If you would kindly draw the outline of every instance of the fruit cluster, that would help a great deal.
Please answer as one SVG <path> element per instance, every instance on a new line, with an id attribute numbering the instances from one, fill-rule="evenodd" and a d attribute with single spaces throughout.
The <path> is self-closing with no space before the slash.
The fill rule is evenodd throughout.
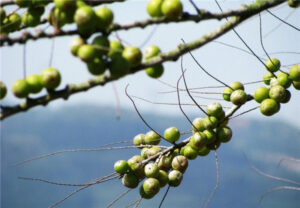
<path id="1" fill-rule="evenodd" d="M 170 19 L 174 19 L 179 18 L 182 16 L 183 12 L 183 6 L 180 0 L 150 0 L 147 5 L 147 11 L 149 15 L 153 18 L 157 18 L 166 17 Z"/>

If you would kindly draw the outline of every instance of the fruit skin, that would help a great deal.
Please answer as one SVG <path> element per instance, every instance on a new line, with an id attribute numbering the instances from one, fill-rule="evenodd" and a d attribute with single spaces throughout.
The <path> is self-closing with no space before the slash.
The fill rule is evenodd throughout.
<path id="1" fill-rule="evenodd" d="M 5 85 L 1 80 L 0 82 L 0 100 L 1 100 L 5 97 L 7 93 L 7 89 Z"/>
<path id="2" fill-rule="evenodd" d="M 158 180 L 155 178 L 149 178 L 145 180 L 143 184 L 143 189 L 145 193 L 145 194 L 153 196 L 157 194 L 158 193 L 160 189 L 160 185 Z"/>
<path id="3" fill-rule="evenodd" d="M 285 98 L 280 102 L 282 103 L 288 103 L 291 97 L 291 94 L 289 90 L 286 90 L 286 94 Z"/>
<path id="4" fill-rule="evenodd" d="M 148 46 L 145 51 L 144 54 L 145 59 L 148 60 L 154 57 L 159 55 L 161 52 L 160 48 L 158 46 L 152 45 L 150 46 Z"/>
<path id="5" fill-rule="evenodd" d="M 97 18 L 97 27 L 104 30 L 108 28 L 112 23 L 114 18 L 114 14 L 113 14 L 112 10 L 106 7 L 103 6 L 96 9 L 95 14 Z"/>
<path id="6" fill-rule="evenodd" d="M 293 81 L 293 83 L 292 83 L 294 87 L 296 90 L 300 90 L 300 81 Z"/>
<path id="7" fill-rule="evenodd" d="M 61 81 L 61 76 L 58 70 L 54 68 L 50 67 L 45 69 L 44 69 L 41 74 L 40 77 L 41 82 L 44 87 L 48 89 L 54 89 L 58 87 Z"/>
<path id="8" fill-rule="evenodd" d="M 0 8 L 0 24 L 1 26 L 3 22 L 6 17 L 6 12 L 5 11 L 1 6 Z"/>
<path id="9" fill-rule="evenodd" d="M 155 18 L 162 17 L 163 15 L 161 8 L 163 0 L 150 0 L 147 5 L 147 11 L 149 15 L 153 18 Z"/>
<path id="10" fill-rule="evenodd" d="M 244 90 L 244 85 L 240 82 L 236 81 L 236 82 L 231 83 L 230 87 L 234 90 Z"/>
<path id="11" fill-rule="evenodd" d="M 129 167 L 127 161 L 123 160 L 118 160 L 120 161 L 115 162 L 114 167 L 115 172 L 119 173 L 120 174 L 125 174 L 129 169 Z"/>
<path id="12" fill-rule="evenodd" d="M 94 12 L 92 7 L 88 6 L 84 6 L 77 8 L 77 9 L 74 15 L 74 20 L 77 25 L 77 26 L 81 28 L 82 32 L 90 29 L 94 27 L 96 18 L 96 16 Z"/>
<path id="13" fill-rule="evenodd" d="M 208 115 L 217 117 L 218 118 L 223 112 L 223 111 L 222 107 L 220 103 L 214 102 L 215 103 L 211 103 L 207 105 L 206 111 Z"/>
<path id="14" fill-rule="evenodd" d="M 20 16 L 18 15 L 20 14 L 15 13 L 11 14 L 8 18 L 8 22 L 9 26 L 8 24 L 7 29 L 9 31 L 13 31 L 17 30 L 20 26 L 22 21 Z"/>
<path id="15" fill-rule="evenodd" d="M 205 156 L 209 154 L 210 153 L 210 149 L 209 149 L 205 146 L 204 146 L 198 151 L 198 155 L 201 156 Z"/>
<path id="16" fill-rule="evenodd" d="M 95 37 L 92 43 L 92 44 L 95 48 L 97 54 L 97 58 L 98 57 L 102 58 L 102 56 L 107 55 L 109 51 L 109 41 L 106 36 L 100 36 L 102 35 Z"/>
<path id="17" fill-rule="evenodd" d="M 167 183 L 168 185 L 169 180 L 167 172 L 163 170 L 159 170 L 159 173 L 157 178 L 159 182 L 161 188 L 165 186 Z"/>
<path id="18" fill-rule="evenodd" d="M 164 155 L 159 159 L 158 164 L 158 166 L 160 170 L 162 170 L 169 171 L 169 170 L 171 167 L 172 160 L 172 156 L 168 156 Z"/>
<path id="19" fill-rule="evenodd" d="M 175 156 L 172 161 L 171 165 L 174 170 L 177 170 L 183 173 L 184 173 L 188 166 L 188 161 L 186 157 L 182 155 L 177 155 L 179 156 Z"/>
<path id="20" fill-rule="evenodd" d="M 268 59 L 265 64 L 266 65 L 266 69 L 271 72 L 275 72 L 279 70 L 281 65 L 280 61 L 276 58 L 270 58 L 272 59 Z"/>
<path id="21" fill-rule="evenodd" d="M 110 41 L 109 44 L 109 50 L 108 57 L 112 58 L 113 56 L 117 55 L 117 56 L 122 54 L 122 52 L 124 49 L 123 45 L 118 41 Z"/>
<path id="22" fill-rule="evenodd" d="M 271 88 L 269 92 L 269 97 L 273 99 L 278 102 L 282 102 L 282 99 L 283 101 L 286 95 L 286 91 L 285 88 L 280 85 L 277 85 L 272 87 Z"/>
<path id="23" fill-rule="evenodd" d="M 210 150 L 216 150 L 220 147 L 221 143 L 221 141 L 215 140 L 214 142 L 207 145 L 207 148 Z"/>
<path id="24" fill-rule="evenodd" d="M 277 75 L 277 83 L 285 88 L 289 88 L 291 86 L 292 82 L 292 81 L 289 76 L 288 74 L 281 72 L 280 71 Z"/>
<path id="25" fill-rule="evenodd" d="M 187 145 L 184 150 L 183 155 L 187 158 L 191 160 L 193 160 L 197 158 L 198 154 L 197 150 L 188 145 Z"/>
<path id="26" fill-rule="evenodd" d="M 160 143 L 161 139 L 159 135 L 155 132 L 154 131 L 150 131 L 146 133 L 145 136 L 145 143 L 149 145 L 158 145 Z"/>
<path id="27" fill-rule="evenodd" d="M 161 10 L 164 15 L 168 18 L 173 19 L 181 17 L 183 12 L 183 6 L 180 1 L 181 0 L 164 0 L 161 6 Z"/>
<path id="28" fill-rule="evenodd" d="M 222 95 L 224 100 L 229 101 L 230 101 L 230 96 L 233 91 L 233 90 L 227 87 L 227 89 L 226 87 L 223 91 L 223 94 Z"/>
<path id="29" fill-rule="evenodd" d="M 216 117 L 212 116 L 208 116 L 204 118 L 204 125 L 206 129 L 211 129 L 216 128 L 216 127 L 218 123 L 218 119 Z"/>
<path id="30" fill-rule="evenodd" d="M 122 184 L 127 187 L 132 189 L 137 187 L 139 183 L 139 178 L 134 174 L 132 173 L 128 173 L 124 175 L 122 179 Z"/>
<path id="31" fill-rule="evenodd" d="M 242 105 L 247 102 L 248 97 L 246 93 L 245 94 L 244 90 L 239 90 L 241 89 L 237 90 L 233 91 L 233 92 L 230 97 L 231 102 L 234 104 L 240 106 L 238 105 Z"/>
<path id="32" fill-rule="evenodd" d="M 145 69 L 147 75 L 151 77 L 152 78 L 156 78 L 154 79 L 161 77 L 164 72 L 164 68 L 162 64 L 158 64 L 160 65 L 154 65 L 156 66 L 149 67 Z"/>
<path id="33" fill-rule="evenodd" d="M 104 73 L 106 69 L 106 66 L 104 62 L 101 58 L 93 58 L 95 59 L 91 62 L 88 62 L 87 64 L 88 68 L 88 71 L 93 75 L 100 75 Z"/>
<path id="34" fill-rule="evenodd" d="M 51 25 L 56 27 L 59 28 L 63 27 L 67 22 L 67 17 L 66 13 L 62 11 L 57 8 L 55 8 L 51 10 L 48 17 L 48 21 Z"/>
<path id="35" fill-rule="evenodd" d="M 156 146 L 152 146 L 154 147 L 149 148 L 145 153 L 147 157 L 148 158 L 152 156 L 157 154 L 157 153 L 161 151 L 162 150 L 158 147 Z"/>
<path id="36" fill-rule="evenodd" d="M 76 7 L 76 1 L 74 0 L 54 0 L 55 7 L 58 8 L 63 11 L 66 11 Z"/>
<path id="37" fill-rule="evenodd" d="M 300 81 L 300 66 L 298 63 L 297 65 L 293 65 L 290 69 L 289 74 L 289 78 L 293 80 L 294 81 Z"/>
<path id="38" fill-rule="evenodd" d="M 15 96 L 19 98 L 24 98 L 28 96 L 29 92 L 29 87 L 26 81 L 26 80 L 21 79 L 23 80 L 18 80 L 14 82 L 12 87 L 12 91 Z"/>
<path id="39" fill-rule="evenodd" d="M 217 130 L 217 140 L 222 142 L 225 143 L 229 142 L 231 140 L 232 136 L 232 131 L 230 127 L 226 126 L 224 127 L 219 127 Z"/>
<path id="40" fill-rule="evenodd" d="M 116 78 L 120 78 L 124 76 L 130 72 L 130 65 L 127 59 L 120 55 L 114 55 L 111 59 L 111 61 L 109 65 L 109 69 L 112 77 Z"/>
<path id="41" fill-rule="evenodd" d="M 147 164 L 144 168 L 144 172 L 146 177 L 149 178 L 157 178 L 159 174 L 159 169 L 157 165 L 153 163 L 151 163 Z"/>
<path id="42" fill-rule="evenodd" d="M 143 184 L 142 186 L 140 186 L 139 190 L 140 196 L 144 199 L 150 199 L 154 197 L 154 195 L 146 194 L 143 188 Z"/>
<path id="43" fill-rule="evenodd" d="M 26 77 L 26 81 L 29 87 L 29 92 L 32 93 L 39 93 L 43 88 L 43 86 L 41 82 L 41 77 L 39 75 L 33 74 L 31 75 L 30 75 Z"/>
<path id="44" fill-rule="evenodd" d="M 270 79 L 274 77 L 272 73 L 268 72 L 264 74 L 263 79 L 263 80 L 266 85 L 270 85 Z"/>
<path id="45" fill-rule="evenodd" d="M 136 135 L 133 139 L 133 144 L 136 146 L 144 145 L 145 143 L 145 135 L 143 134 L 140 134 Z M 143 147 L 138 147 L 141 148 Z"/>
<path id="46" fill-rule="evenodd" d="M 267 98 L 269 99 L 265 99 L 260 105 L 260 110 L 262 114 L 266 116 L 270 116 L 278 112 L 280 108 L 279 103 L 278 103 L 273 99 Z"/>
<path id="47" fill-rule="evenodd" d="M 84 45 L 85 43 L 84 39 L 80 38 L 81 37 L 77 37 L 73 39 L 72 38 L 72 42 L 71 40 L 69 47 L 70 45 L 71 53 L 75 56 L 77 56 L 78 48 L 79 50 L 80 46 Z"/>
<path id="48" fill-rule="evenodd" d="M 176 170 L 171 170 L 173 171 L 169 172 L 168 176 L 169 180 L 169 183 L 168 184 L 173 187 L 175 187 L 179 186 L 183 178 L 183 174 L 180 171 Z"/>
<path id="49" fill-rule="evenodd" d="M 195 132 L 197 133 L 194 133 L 190 140 L 189 145 L 190 143 L 190 146 L 197 150 L 201 149 L 207 142 L 207 137 L 205 133 L 199 132 Z"/>
<path id="50" fill-rule="evenodd" d="M 268 98 L 269 98 L 269 89 L 265 87 L 258 87 L 255 91 L 253 96 L 255 101 L 259 103 L 260 103 L 264 100 Z"/>
<path id="51" fill-rule="evenodd" d="M 202 131 L 203 131 L 207 128 L 205 128 L 205 124 L 203 123 L 205 123 L 203 118 L 195 118 L 193 121 L 193 125 L 192 129 L 193 127 L 193 132 Z M 195 128 L 196 126 L 196 130 Z"/>
<path id="52" fill-rule="evenodd" d="M 300 5 L 300 1 L 298 0 L 288 0 L 288 5 L 292 8 L 298 8 Z"/>
<path id="53" fill-rule="evenodd" d="M 180 137 L 180 133 L 179 130 L 175 127 L 170 127 L 166 129 L 164 133 L 164 138 L 170 142 L 173 143 L 177 141 L 177 139 L 178 141 Z"/>
<path id="54" fill-rule="evenodd" d="M 83 44 L 85 45 L 80 46 L 77 52 L 77 56 L 83 61 L 85 62 L 89 62 L 93 61 L 96 56 L 96 52 L 95 48 L 91 45 L 87 44 Z"/>
<path id="55" fill-rule="evenodd" d="M 141 63 L 142 58 L 142 54 L 140 50 L 140 49 L 137 48 L 133 46 L 127 46 L 129 47 L 125 47 L 122 53 L 122 56 L 129 62 L 130 66 L 135 66 Z"/>
<path id="56" fill-rule="evenodd" d="M 206 130 L 202 132 L 206 135 L 207 140 L 207 144 L 209 144 L 213 143 L 216 139 L 216 133 L 212 130 Z"/>
<path id="57" fill-rule="evenodd" d="M 133 171 L 135 175 L 136 175 L 140 178 L 144 178 L 145 174 L 144 176 L 144 167 L 142 163 L 143 159 L 140 155 L 136 155 L 132 157 L 127 161 L 129 167 L 131 171 Z"/>
<path id="58" fill-rule="evenodd" d="M 25 12 L 23 16 L 22 17 L 22 23 L 24 26 L 33 27 L 37 26 L 40 22 L 40 16 L 35 16 L 28 12 Z"/>

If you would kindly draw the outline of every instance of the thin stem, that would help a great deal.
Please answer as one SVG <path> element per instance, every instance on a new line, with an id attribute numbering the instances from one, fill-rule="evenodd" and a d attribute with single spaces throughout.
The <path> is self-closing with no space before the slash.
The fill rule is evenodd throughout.
<path id="1" fill-rule="evenodd" d="M 278 186 L 280 187 L 276 187 L 267 191 L 262 194 L 260 198 L 259 203 L 259 205 L 265 196 L 266 195 L 275 191 L 284 190 L 289 190 L 300 191 L 300 187 L 286 186 Z"/>
<path id="2" fill-rule="evenodd" d="M 166 197 L 169 192 L 170 187 L 169 184 L 164 195 L 160 203 L 158 208 L 161 208 L 164 201 L 165 201 Z"/>
<path id="3" fill-rule="evenodd" d="M 132 189 L 129 189 L 127 190 L 120 195 L 110 203 L 105 207 L 108 208 L 109 208 L 122 198 L 129 193 Z"/>
<path id="4" fill-rule="evenodd" d="M 279 20 L 285 24 L 298 31 L 300 31 L 300 29 L 293 25 L 282 19 L 271 12 L 270 10 L 266 9 L 266 11 L 274 17 Z"/>
<path id="5" fill-rule="evenodd" d="M 300 164 L 300 159 L 290 157 L 286 157 L 281 159 L 280 160 L 278 163 L 277 168 L 280 167 L 280 166 L 283 162 L 284 161 L 288 160 L 289 161 L 299 162 Z"/>
<path id="6" fill-rule="evenodd" d="M 149 34 L 145 39 L 140 45 L 139 48 L 143 48 L 151 39 L 156 32 L 158 28 L 158 24 L 157 26 L 156 24 Z"/>

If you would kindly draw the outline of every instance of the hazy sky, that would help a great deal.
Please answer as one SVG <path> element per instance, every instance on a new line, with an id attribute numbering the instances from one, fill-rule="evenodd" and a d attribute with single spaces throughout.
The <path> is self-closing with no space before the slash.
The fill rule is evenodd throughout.
<path id="1" fill-rule="evenodd" d="M 228 84 L 234 81 L 248 82 L 260 80 L 266 71 L 261 63 L 254 57 L 244 52 L 213 42 L 193 52 L 198 61 L 212 74 Z M 188 42 L 196 39 L 209 32 L 225 21 L 210 20 L 196 24 L 191 22 L 186 23 L 151 26 L 144 29 L 136 29 L 118 32 L 119 36 L 125 40 L 124 44 L 140 46 L 151 32 L 156 28 L 155 33 L 146 45 L 159 45 L 164 52 L 174 49 L 180 42 L 181 37 Z M 134 109 L 124 93 L 125 86 L 130 83 L 129 93 L 147 99 L 158 102 L 177 102 L 177 97 L 175 93 L 165 94 L 159 94 L 160 91 L 167 91 L 172 89 L 149 77 L 143 72 L 128 76 L 115 82 L 121 101 L 121 107 Z M 59 87 L 63 87 L 68 83 L 81 83 L 92 77 L 88 72 L 84 63 L 72 56 L 69 50 L 69 43 L 73 37 L 62 37 L 55 39 L 55 46 L 52 66 L 60 70 L 63 82 Z M 271 55 L 280 59 L 282 65 L 288 65 L 300 62 L 300 37 L 299 32 L 285 25 L 281 25 L 278 29 L 268 35 L 264 39 L 265 48 L 269 53 L 282 52 L 295 52 L 299 53 L 282 53 Z M 23 62 L 23 46 L 17 44 L 13 46 L 1 48 L 1 80 L 5 82 L 9 89 L 15 80 L 22 78 Z M 104 87 L 97 87 L 86 93 L 82 93 L 71 96 L 68 102 L 60 100 L 52 102 L 48 107 L 55 108 L 64 106 L 91 103 L 95 105 L 115 105 L 115 97 L 110 83 Z M 26 45 L 26 66 L 28 74 L 39 73 L 45 68 L 49 66 L 50 50 L 52 40 L 42 39 L 38 41 L 29 41 Z M 124 3 L 117 3 L 107 6 L 113 9 L 115 17 L 115 22 L 124 24 L 149 18 L 146 12 L 147 0 L 132 1 Z M 185 73 L 189 87 L 199 87 L 221 85 L 202 72 L 188 55 L 184 55 L 184 67 L 189 70 Z M 259 39 L 259 20 L 257 15 L 236 28 L 240 34 L 256 53 L 263 57 L 263 53 Z M 291 87 L 292 98 L 289 103 L 281 106 L 281 111 L 273 117 L 268 119 L 283 119 L 300 127 L 299 116 L 300 91 L 296 91 Z M 137 105 L 142 112 L 147 112 L 173 114 L 181 114 L 177 106 L 165 106 L 149 104 L 138 100 Z M 274 13 L 283 18 L 289 16 L 288 22 L 299 28 L 300 9 L 295 10 L 291 9 L 285 4 L 273 9 Z M 165 72 L 161 80 L 175 85 L 180 74 L 180 61 L 164 63 Z M 278 25 L 279 21 L 268 14 L 262 13 L 263 34 L 265 35 Z M 239 39 L 235 36 L 232 31 L 217 40 L 246 49 Z M 218 8 L 213 1 L 195 1 L 200 8 L 217 12 Z M 223 8 L 237 8 L 246 1 L 221 1 Z M 15 98 L 9 90 L 8 96 L 3 102 L 17 103 L 22 100 Z M 254 89 L 262 84 L 246 85 L 246 93 L 253 93 Z M 194 13 L 193 8 L 188 1 L 184 1 L 184 10 Z M 257 110 L 247 115 L 258 118 L 267 119 Z M 200 113 L 199 109 L 192 107 L 183 107 L 188 113 Z M 240 112 L 254 107 L 258 104 L 253 101 L 243 107 Z M 197 97 L 198 104 L 206 104 L 213 101 Z M 192 103 L 185 93 L 181 93 L 182 101 Z M 222 88 L 201 90 L 207 92 L 221 92 Z M 221 98 L 221 95 L 198 95 L 213 98 Z M 113 33 L 109 39 L 116 39 Z M 73 26 L 66 26 L 65 31 Z M 231 106 L 224 102 L 223 106 Z M 50 110 L 46 108 L 41 111 Z M 43 91 L 39 96 L 46 92 Z"/>

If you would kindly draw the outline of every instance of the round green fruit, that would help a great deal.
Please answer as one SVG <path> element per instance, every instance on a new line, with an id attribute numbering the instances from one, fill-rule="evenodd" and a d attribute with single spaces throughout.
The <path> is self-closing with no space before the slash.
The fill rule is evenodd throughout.
<path id="1" fill-rule="evenodd" d="M 271 72 L 275 72 L 279 70 L 281 65 L 280 61 L 276 58 L 270 58 L 272 59 L 268 59 L 265 64 L 266 65 L 266 69 Z"/>
<path id="2" fill-rule="evenodd" d="M 89 72 L 93 75 L 100 75 L 104 73 L 106 69 L 106 66 L 104 61 L 100 58 L 94 58 L 94 60 L 90 62 L 87 63 L 88 69 Z"/>
<path id="3" fill-rule="evenodd" d="M 160 143 L 161 139 L 159 135 L 155 132 L 154 131 L 150 131 L 146 133 L 145 136 L 145 143 L 149 145 L 158 145 Z"/>
<path id="4" fill-rule="evenodd" d="M 88 44 L 83 44 L 85 45 L 80 46 L 77 52 L 77 56 L 83 61 L 85 62 L 89 62 L 93 61 L 97 54 L 96 50 L 93 46 Z"/>
<path id="5" fill-rule="evenodd" d="M 234 90 L 244 90 L 244 86 L 241 82 L 237 81 L 236 81 L 232 83 L 231 83 L 230 87 Z"/>
<path id="6" fill-rule="evenodd" d="M 260 103 L 264 100 L 268 98 L 269 98 L 269 89 L 265 87 L 259 87 L 255 90 L 254 95 L 254 97 L 253 95 L 255 101 L 259 103 Z"/>
<path id="7" fill-rule="evenodd" d="M 55 8 L 51 10 L 48 17 L 48 22 L 53 26 L 59 28 L 63 27 L 67 22 L 67 17 L 66 13 L 62 11 L 57 8 Z"/>
<path id="8" fill-rule="evenodd" d="M 290 68 L 289 74 L 289 78 L 293 80 L 294 81 L 300 81 L 300 65 L 298 64 L 294 65 Z"/>
<path id="9" fill-rule="evenodd" d="M 286 90 L 286 94 L 285 98 L 280 102 L 282 103 L 288 103 L 291 97 L 291 94 L 289 90 Z"/>
<path id="10" fill-rule="evenodd" d="M 211 129 L 216 128 L 216 127 L 218 123 L 218 119 L 216 117 L 212 116 L 208 116 L 204 118 L 204 125 L 206 129 Z"/>
<path id="11" fill-rule="evenodd" d="M 164 15 L 168 18 L 173 19 L 181 17 L 183 12 L 183 5 L 182 5 L 180 0 L 164 0 L 161 6 L 161 10 Z"/>
<path id="12" fill-rule="evenodd" d="M 122 179 L 122 184 L 127 187 L 132 189 L 137 187 L 139 183 L 139 178 L 134 174 L 132 173 L 128 173 L 124 175 Z"/>
<path id="13" fill-rule="evenodd" d="M 37 26 L 40 22 L 40 16 L 35 16 L 28 12 L 25 12 L 22 17 L 22 25 L 29 27 L 33 27 Z"/>
<path id="14" fill-rule="evenodd" d="M 133 139 L 133 144 L 136 146 L 144 145 L 145 143 L 144 139 L 145 141 L 145 135 L 143 134 L 140 134 L 136 135 Z"/>
<path id="15" fill-rule="evenodd" d="M 158 147 L 156 146 L 151 147 L 146 153 L 147 155 L 147 158 L 151 157 L 155 155 L 162 150 Z"/>
<path id="16" fill-rule="evenodd" d="M 183 173 L 184 173 L 188 166 L 188 160 L 185 156 L 181 155 L 177 155 L 179 156 L 175 156 L 172 161 L 171 165 L 174 170 L 177 170 Z"/>
<path id="17" fill-rule="evenodd" d="M 0 82 L 0 100 L 1 100 L 5 97 L 7 93 L 7 89 L 5 85 L 1 80 Z"/>
<path id="18" fill-rule="evenodd" d="M 154 65 L 156 66 L 149 67 L 145 69 L 147 75 L 151 77 L 152 78 L 156 78 L 154 79 L 161 77 L 164 71 L 164 68 L 162 64 L 158 64 L 160 65 Z"/>
<path id="19" fill-rule="evenodd" d="M 29 92 L 29 86 L 27 82 L 25 81 L 27 80 L 18 80 L 14 82 L 12 87 L 12 91 L 15 96 L 19 98 L 24 98 L 28 96 Z"/>
<path id="20" fill-rule="evenodd" d="M 171 170 L 173 171 L 169 172 L 168 176 L 169 182 L 168 181 L 169 186 L 174 187 L 175 187 L 179 186 L 183 178 L 183 174 L 180 171 L 176 170 Z"/>
<path id="21" fill-rule="evenodd" d="M 66 11 L 75 7 L 76 7 L 76 1 L 74 0 L 54 0 L 54 4 L 56 8 L 58 8 L 63 11 Z"/>
<path id="22" fill-rule="evenodd" d="M 273 99 L 278 102 L 282 102 L 282 99 L 283 101 L 286 95 L 286 91 L 285 88 L 280 85 L 276 85 L 272 87 L 271 88 L 269 92 L 269 97 Z"/>
<path id="23" fill-rule="evenodd" d="M 70 45 L 71 53 L 75 56 L 77 56 L 78 49 L 81 48 L 79 47 L 85 44 L 84 38 L 83 40 L 81 37 L 77 37 L 73 39 L 72 38 L 72 42 L 71 40 L 69 47 Z"/>
<path id="24" fill-rule="evenodd" d="M 290 87 L 292 83 L 292 79 L 290 79 L 289 75 L 287 73 L 279 72 L 277 75 L 277 83 L 285 88 L 289 88 Z"/>
<path id="25" fill-rule="evenodd" d="M 129 47 L 125 47 L 122 53 L 122 56 L 129 62 L 130 66 L 135 66 L 141 63 L 142 58 L 142 54 L 140 50 L 140 49 L 137 48 L 133 46 L 127 46 Z"/>
<path id="26" fill-rule="evenodd" d="M 123 45 L 118 41 L 110 41 L 109 44 L 109 50 L 108 57 L 112 58 L 113 56 L 117 56 L 121 55 L 124 49 Z"/>
<path id="27" fill-rule="evenodd" d="M 217 140 L 214 141 L 214 142 L 207 145 L 207 148 L 210 150 L 216 150 L 220 147 L 221 143 L 221 141 Z"/>
<path id="28" fill-rule="evenodd" d="M 300 81 L 293 81 L 292 83 L 294 87 L 296 90 L 300 90 Z"/>
<path id="29" fill-rule="evenodd" d="M 212 130 L 204 130 L 203 132 L 206 136 L 207 140 L 207 144 L 209 144 L 213 143 L 216 139 L 216 133 Z"/>
<path id="30" fill-rule="evenodd" d="M 229 142 L 231 140 L 232 136 L 232 131 L 230 127 L 226 126 L 224 127 L 219 127 L 217 130 L 217 140 L 222 142 L 225 143 Z"/>
<path id="31" fill-rule="evenodd" d="M 231 102 L 235 105 L 238 105 L 236 106 L 242 105 L 247 102 L 248 97 L 244 90 L 236 90 L 234 91 L 233 91 L 230 97 Z"/>
<path id="32" fill-rule="evenodd" d="M 109 67 L 110 72 L 112 77 L 116 78 L 120 78 L 124 76 L 130 72 L 130 65 L 128 61 L 123 56 L 119 55 L 114 55 L 111 59 L 111 61 Z"/>
<path id="33" fill-rule="evenodd" d="M 193 146 L 193 148 L 198 150 L 204 146 L 207 142 L 207 137 L 205 133 L 199 132 L 195 132 L 197 133 L 194 133 L 190 140 L 190 144 L 192 148 Z"/>
<path id="34" fill-rule="evenodd" d="M 114 15 L 111 9 L 110 9 L 106 7 L 102 6 L 98 8 L 97 8 L 95 12 L 97 19 L 97 27 L 104 30 L 108 28 L 112 23 L 114 18 Z"/>
<path id="35" fill-rule="evenodd" d="M 263 80 L 266 85 L 270 85 L 270 81 L 272 77 L 273 78 L 274 77 L 272 73 L 268 72 L 264 74 L 263 79 Z"/>
<path id="36" fill-rule="evenodd" d="M 141 187 L 140 185 L 139 191 L 141 198 L 146 199 L 150 199 L 154 197 L 154 195 L 146 194 L 143 188 L 143 184 Z"/>
<path id="37" fill-rule="evenodd" d="M 153 18 L 158 18 L 163 16 L 163 14 L 161 8 L 163 1 L 164 0 L 150 0 L 147 5 L 147 11 L 149 15 Z"/>
<path id="38" fill-rule="evenodd" d="M 164 132 L 164 138 L 170 142 L 173 143 L 177 141 L 177 139 L 178 141 L 180 137 L 180 133 L 179 130 L 175 127 L 171 127 L 167 128 Z"/>
<path id="39" fill-rule="evenodd" d="M 147 164 L 144 168 L 144 172 L 146 177 L 149 178 L 157 178 L 159 174 L 159 170 L 158 166 L 154 163 L 151 163 Z"/>
<path id="40" fill-rule="evenodd" d="M 190 160 L 193 160 L 197 158 L 198 154 L 197 150 L 193 148 L 189 145 L 184 149 L 184 151 L 183 155 Z"/>
<path id="41" fill-rule="evenodd" d="M 144 176 L 144 169 L 143 162 L 142 164 L 143 159 L 140 155 L 136 155 L 132 157 L 127 161 L 127 162 L 130 169 L 131 170 L 140 178 L 143 178 Z"/>
<path id="42" fill-rule="evenodd" d="M 203 131 L 207 128 L 205 128 L 205 124 L 203 123 L 205 123 L 203 118 L 197 117 L 199 118 L 195 118 L 193 121 L 193 132 L 202 131 Z"/>
<path id="43" fill-rule="evenodd" d="M 300 5 L 300 1 L 298 0 L 288 0 L 288 5 L 292 8 L 298 8 Z"/>
<path id="44" fill-rule="evenodd" d="M 96 21 L 96 16 L 94 12 L 92 7 L 88 6 L 84 6 L 77 8 L 77 9 L 74 15 L 74 20 L 78 27 L 79 27 L 83 30 L 84 29 L 89 29 L 94 27 Z"/>
<path id="45" fill-rule="evenodd" d="M 160 189 L 160 185 L 158 180 L 155 178 L 149 178 L 145 180 L 143 184 L 143 188 L 144 192 L 148 195 L 153 195 L 153 196 L 157 194 L 158 193 Z"/>
<path id="46" fill-rule="evenodd" d="M 168 185 L 169 180 L 167 172 L 163 170 L 159 170 L 159 173 L 157 178 L 159 182 L 161 188 L 162 187 L 164 187 L 167 183 Z"/>
<path id="47" fill-rule="evenodd" d="M 223 94 L 222 95 L 224 100 L 229 101 L 230 101 L 230 96 L 233 91 L 232 89 L 227 87 L 228 88 L 226 88 L 223 90 Z"/>
<path id="48" fill-rule="evenodd" d="M 39 93 L 43 88 L 43 86 L 41 82 L 41 77 L 39 75 L 33 74 L 31 75 L 30 75 L 26 77 L 26 81 L 29 87 L 29 92 L 32 93 Z"/>
<path id="49" fill-rule="evenodd" d="M 145 59 L 148 60 L 151 58 L 152 58 L 159 55 L 161 52 L 160 48 L 158 46 L 152 45 L 153 46 L 148 46 L 145 51 L 144 54 Z"/>
<path id="50" fill-rule="evenodd" d="M 159 159 L 158 164 L 159 169 L 167 171 L 171 168 L 172 158 L 173 157 L 169 156 L 164 155 Z"/>
<path id="51" fill-rule="evenodd" d="M 50 67 L 43 70 L 40 76 L 40 80 L 43 86 L 48 89 L 54 89 L 58 87 L 60 85 L 61 81 L 61 76 L 58 70 L 54 68 Z"/>
<path id="52" fill-rule="evenodd" d="M 210 153 L 210 149 L 209 149 L 205 146 L 204 146 L 198 151 L 198 155 L 201 156 L 205 156 L 209 154 Z"/>
<path id="53" fill-rule="evenodd" d="M 211 103 L 207 105 L 206 112 L 208 115 L 213 116 L 218 118 L 223 112 L 223 109 L 220 103 L 214 102 L 215 103 Z"/>
<path id="54" fill-rule="evenodd" d="M 32 6 L 35 7 L 45 6 L 49 3 L 51 2 L 47 0 L 32 0 Z"/>
<path id="55" fill-rule="evenodd" d="M 129 169 L 129 167 L 127 161 L 123 160 L 118 160 L 120 161 L 115 162 L 114 167 L 115 172 L 119 173 L 120 174 L 125 174 Z"/>
<path id="56" fill-rule="evenodd" d="M 102 58 L 102 56 L 107 55 L 109 51 L 109 41 L 106 36 L 100 36 L 102 35 L 95 37 L 92 43 L 92 44 L 94 47 L 96 51 L 98 57 Z"/>
<path id="57" fill-rule="evenodd" d="M 20 26 L 22 21 L 20 15 L 16 13 L 12 13 L 8 18 L 8 25 L 7 27 L 8 31 L 14 31 L 18 29 L 19 29 Z"/>
<path id="58" fill-rule="evenodd" d="M 273 115 L 279 111 L 280 107 L 278 102 L 277 102 L 273 99 L 265 99 L 260 105 L 260 110 L 262 114 L 266 116 L 270 116 Z"/>

